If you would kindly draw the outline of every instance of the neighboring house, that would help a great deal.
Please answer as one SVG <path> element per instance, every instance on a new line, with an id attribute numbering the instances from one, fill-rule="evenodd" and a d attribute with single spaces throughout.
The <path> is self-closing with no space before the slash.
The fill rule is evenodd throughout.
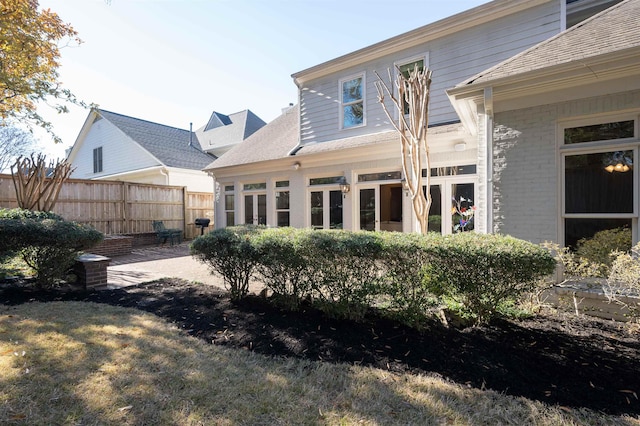
<path id="1" fill-rule="evenodd" d="M 248 110 L 228 116 L 213 112 L 208 124 L 196 132 L 172 127 L 99 109 L 93 109 L 88 115 L 75 143 L 66 158 L 75 168 L 72 177 L 83 179 L 98 179 L 180 186 L 185 186 L 188 190 L 196 192 L 213 192 L 213 181 L 202 169 L 217 157 L 215 153 L 221 154 L 232 145 L 238 143 L 260 127 L 265 123 Z"/>
<path id="2" fill-rule="evenodd" d="M 243 141 L 266 124 L 263 120 L 258 117 L 249 110 L 245 110 L 234 114 L 228 115 L 213 112 L 207 124 L 195 132 L 197 137 L 205 151 L 219 157 L 235 145 Z"/>
<path id="3" fill-rule="evenodd" d="M 432 164 L 430 230 L 451 234 L 459 219 L 451 210 L 459 202 L 461 208 L 475 208 L 476 216 L 469 228 L 481 232 L 498 231 L 533 240 L 558 239 L 550 230 L 555 222 L 549 219 L 551 215 L 537 216 L 538 209 L 553 210 L 560 183 L 553 184 L 556 160 L 555 136 L 547 142 L 554 148 L 543 160 L 551 163 L 529 165 L 543 157 L 533 145 L 513 150 L 519 159 L 503 163 L 508 145 L 499 152 L 492 151 L 486 140 L 494 124 L 485 117 L 481 107 L 492 86 L 483 78 L 469 79 L 501 63 L 510 63 L 534 46 L 556 39 L 566 28 L 617 2 L 597 0 L 495 0 L 475 8 L 296 73 L 292 76 L 299 89 L 298 105 L 204 168 L 214 175 L 220 192 L 216 209 L 216 226 L 249 223 L 299 227 L 415 231 L 417 226 L 410 199 L 403 189 L 399 140 L 377 99 L 376 72 L 388 81 L 388 69 L 395 78 L 396 68 L 429 67 L 433 73 L 429 118 L 428 140 Z M 564 48 L 570 51 L 583 51 L 596 43 L 592 35 L 585 35 Z M 496 122 L 496 130 L 504 140 L 521 130 L 511 127 L 502 127 Z M 514 97 L 508 104 L 512 108 L 529 99 L 520 99 L 517 85 L 508 87 Z M 496 173 L 494 167 L 503 167 L 500 191 L 492 190 Z M 636 25 L 615 25 L 616 32 L 637 31 Z M 555 53 L 551 50 L 546 57 L 534 58 L 540 65 L 549 64 Z M 519 173 L 530 169 L 539 170 L 539 175 Z M 509 226 L 497 226 L 493 214 Z M 529 114 L 533 129 L 539 119 Z M 542 69 L 536 79 L 544 85 Z M 591 96 L 589 92 L 579 91 L 573 95 Z M 545 120 L 553 120 L 548 112 Z M 462 88 L 455 87 L 466 80 Z"/>

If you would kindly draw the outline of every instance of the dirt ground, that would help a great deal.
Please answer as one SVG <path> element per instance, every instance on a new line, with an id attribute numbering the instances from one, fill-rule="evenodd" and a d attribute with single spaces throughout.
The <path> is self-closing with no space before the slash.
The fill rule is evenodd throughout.
<path id="1" fill-rule="evenodd" d="M 567 314 L 550 313 L 530 319 L 515 321 L 500 320 L 489 326 L 463 329 L 447 328 L 434 322 L 422 333 L 371 313 L 365 322 L 340 321 L 327 318 L 313 309 L 307 308 L 299 312 L 286 312 L 274 307 L 265 298 L 250 296 L 239 304 L 232 304 L 225 293 L 216 287 L 174 279 L 163 279 L 153 282 L 124 288 L 94 292 L 66 291 L 39 291 L 30 286 L 0 284 L 0 304 L 13 305 L 31 301 L 82 300 L 136 308 L 156 314 L 175 324 L 186 332 L 209 343 L 245 349 L 268 355 L 306 358 L 326 362 L 340 362 L 372 366 L 396 372 L 435 375 L 473 388 L 488 389 L 566 407 L 584 407 L 608 413 L 640 415 L 640 335 L 621 323 Z"/>

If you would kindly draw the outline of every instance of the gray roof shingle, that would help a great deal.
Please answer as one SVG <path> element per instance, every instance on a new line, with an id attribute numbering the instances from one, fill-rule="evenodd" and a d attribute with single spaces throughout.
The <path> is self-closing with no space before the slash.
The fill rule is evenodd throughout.
<path id="1" fill-rule="evenodd" d="M 236 145 L 208 166 L 206 168 L 207 170 L 277 159 L 286 157 L 291 149 L 297 145 L 299 134 L 299 107 L 297 106 L 289 109 L 265 126 L 256 131 L 242 142 Z"/>
<path id="2" fill-rule="evenodd" d="M 214 150 L 224 147 L 228 147 L 239 143 L 243 141 L 259 129 L 267 124 L 250 110 L 245 110 L 233 114 L 227 115 L 213 112 L 207 124 L 195 131 L 197 134 L 204 150 L 216 152 Z"/>
<path id="3" fill-rule="evenodd" d="M 99 115 L 113 124 L 129 137 L 150 153 L 166 166 L 186 169 L 201 170 L 216 157 L 206 153 L 202 149 L 195 133 L 189 131 L 115 113 L 100 109 L 96 111 Z"/>
<path id="4" fill-rule="evenodd" d="M 599 56 L 632 48 L 640 48 L 640 31 L 638 25 L 640 21 L 640 0 L 626 0 L 570 28 L 554 37 L 542 42 L 519 54 L 461 83 L 457 87 L 473 84 L 484 83 L 495 80 L 573 62 L 579 62 L 587 58 Z"/>

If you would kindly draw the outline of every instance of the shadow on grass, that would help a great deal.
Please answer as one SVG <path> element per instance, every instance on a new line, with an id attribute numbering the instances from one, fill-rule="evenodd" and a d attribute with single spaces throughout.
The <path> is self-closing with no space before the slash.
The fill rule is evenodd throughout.
<path id="1" fill-rule="evenodd" d="M 0 378 L 0 421 L 4 424 L 60 424 L 79 423 L 124 424 L 376 424 L 519 423 L 519 419 L 536 419 L 538 424 L 564 424 L 584 420 L 612 420 L 592 413 L 570 413 L 535 402 L 520 400 L 493 392 L 483 392 L 431 377 L 393 374 L 383 370 L 291 359 L 264 357 L 250 351 L 216 347 L 189 337 L 155 317 L 138 311 L 91 303 L 66 302 L 0 307 L 0 367 L 4 373 Z"/>

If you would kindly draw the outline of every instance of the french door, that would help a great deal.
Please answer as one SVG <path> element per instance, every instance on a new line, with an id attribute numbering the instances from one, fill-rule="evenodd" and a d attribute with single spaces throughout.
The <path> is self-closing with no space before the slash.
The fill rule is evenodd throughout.
<path id="1" fill-rule="evenodd" d="M 343 229 L 343 193 L 339 190 L 333 190 L 325 189 L 310 192 L 310 220 L 312 229 Z"/>
<path id="2" fill-rule="evenodd" d="M 403 211 L 402 213 L 403 191 L 401 183 L 394 183 L 392 184 L 386 184 L 361 187 L 358 192 L 359 229 L 373 231 L 395 231 L 402 232 Z"/>
<path id="3" fill-rule="evenodd" d="M 429 223 L 428 230 L 445 234 L 470 231 L 473 231 L 475 227 L 475 215 L 476 185 L 474 179 L 462 178 L 438 178 L 432 180 L 430 187 L 430 193 L 432 198 L 432 202 L 429 213 Z"/>
<path id="4" fill-rule="evenodd" d="M 267 198 L 266 194 L 244 194 L 244 224 L 263 225 L 267 225 Z"/>

